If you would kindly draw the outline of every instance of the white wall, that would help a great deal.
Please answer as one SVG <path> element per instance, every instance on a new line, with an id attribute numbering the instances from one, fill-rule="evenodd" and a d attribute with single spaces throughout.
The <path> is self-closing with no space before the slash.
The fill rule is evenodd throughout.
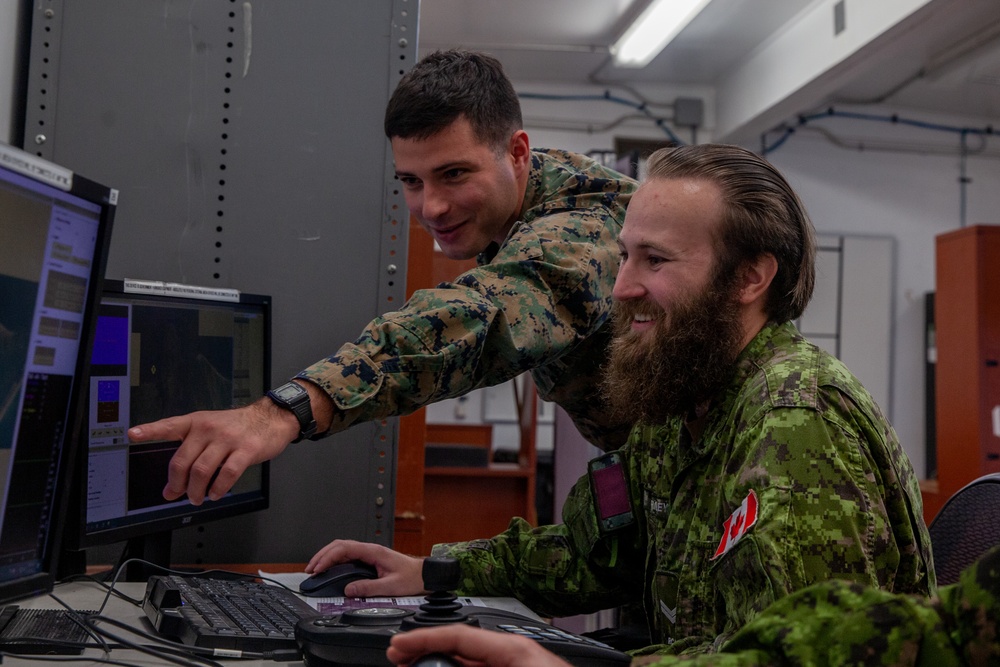
<path id="1" fill-rule="evenodd" d="M 532 146 L 564 149 L 585 154 L 593 150 L 612 150 L 615 136 L 638 139 L 669 140 L 669 135 L 640 111 L 628 105 L 603 99 L 592 101 L 574 99 L 562 100 L 544 100 L 521 98 L 524 123 Z M 575 97 L 604 95 L 606 91 L 612 97 L 635 103 L 646 101 L 649 105 L 649 112 L 655 117 L 672 119 L 672 109 L 668 107 L 677 97 L 698 98 L 703 100 L 705 109 L 705 125 L 697 131 L 699 143 L 711 135 L 715 124 L 714 93 L 711 86 L 668 86 L 636 85 L 634 93 L 621 87 L 540 84 L 529 82 L 514 82 L 518 93 L 540 94 Z M 683 142 L 690 142 L 693 137 L 689 128 L 676 128 L 668 122 L 671 128 Z M 602 128 L 620 121 L 619 125 L 607 130 Z"/>

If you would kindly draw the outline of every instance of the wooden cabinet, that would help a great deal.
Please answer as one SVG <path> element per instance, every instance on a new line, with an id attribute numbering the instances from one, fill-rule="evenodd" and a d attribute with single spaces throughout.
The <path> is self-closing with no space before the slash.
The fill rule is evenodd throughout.
<path id="1" fill-rule="evenodd" d="M 982 475 L 1000 471 L 1000 226 L 977 225 L 939 235 L 936 240 L 936 272 L 935 325 L 937 354 L 936 373 L 936 402 L 937 484 L 924 485 L 925 517 L 930 520 L 948 498 L 965 484 Z"/>
<path id="2" fill-rule="evenodd" d="M 535 434 L 537 409 L 537 400 L 534 386 L 529 377 L 521 377 L 519 383 L 522 389 L 519 411 L 520 446 L 517 463 L 490 463 L 486 466 L 424 467 L 424 503 L 426 518 L 424 529 L 423 552 L 429 553 L 434 544 L 492 537 L 506 529 L 512 517 L 519 516 L 533 524 L 537 523 L 535 506 L 536 460 Z M 435 428 L 428 426 L 428 441 Z"/>

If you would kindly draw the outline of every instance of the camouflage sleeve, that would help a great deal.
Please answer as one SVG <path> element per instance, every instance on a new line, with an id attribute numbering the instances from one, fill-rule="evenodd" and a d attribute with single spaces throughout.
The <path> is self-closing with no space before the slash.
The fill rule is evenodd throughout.
<path id="1" fill-rule="evenodd" d="M 353 423 L 411 412 L 431 402 L 460 395 L 479 387 L 498 384 L 562 355 L 597 330 L 609 315 L 616 262 L 617 223 L 601 209 L 553 214 L 515 227 L 493 261 L 462 274 L 454 282 L 414 293 L 403 309 L 385 314 L 371 322 L 357 340 L 301 372 L 298 377 L 311 380 L 327 391 L 340 411 L 330 431 L 340 431 Z"/>
<path id="2" fill-rule="evenodd" d="M 891 593 L 845 581 L 831 581 L 806 588 L 775 603 L 743 628 L 716 654 L 639 658 L 632 664 L 665 667 L 676 665 L 713 665 L 719 667 L 783 664 L 788 665 L 924 665 L 934 667 L 965 664 L 958 659 L 958 652 L 951 642 L 938 610 L 929 600 Z"/>
<path id="3" fill-rule="evenodd" d="M 588 476 L 584 476 L 575 484 L 564 505 L 562 524 L 533 528 L 521 518 L 514 518 L 505 532 L 487 540 L 436 545 L 431 554 L 453 556 L 459 560 L 463 574 L 461 594 L 470 595 L 515 597 L 539 614 L 550 616 L 564 616 L 592 612 L 642 600 L 645 549 L 645 526 L 641 513 L 636 512 L 637 522 L 608 536 L 599 532 Z M 628 455 L 628 447 L 621 452 Z"/>
<path id="4" fill-rule="evenodd" d="M 939 667 L 1000 664 L 1000 549 L 994 549 L 963 573 L 958 584 L 941 588 L 937 599 L 896 594 L 846 581 L 830 581 L 810 586 L 775 603 L 740 630 L 717 654 L 690 656 L 662 656 L 639 658 L 632 664 L 658 667 L 710 665 L 722 667 L 774 664 L 797 665 L 841 665 Z"/>

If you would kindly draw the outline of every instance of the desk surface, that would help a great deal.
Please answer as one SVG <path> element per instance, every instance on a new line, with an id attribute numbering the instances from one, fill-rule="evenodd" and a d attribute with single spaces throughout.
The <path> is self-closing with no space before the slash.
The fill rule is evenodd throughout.
<path id="1" fill-rule="evenodd" d="M 56 586 L 54 593 L 58 598 L 75 609 L 98 609 L 105 599 L 106 590 L 95 583 L 79 582 Z M 105 615 L 151 633 L 152 627 L 146 620 L 142 609 L 116 597 L 112 596 L 104 610 Z M 176 664 L 134 650 L 114 649 L 109 657 L 132 664 L 155 666 Z M 60 604 L 46 595 L 14 602 L 24 608 L 62 608 Z M 117 584 L 115 589 L 140 601 L 145 591 L 145 583 L 131 582 Z M 3 662 L 5 667 L 11 665 L 20 666 L 32 665 L 36 667 L 41 663 L 30 656 L 22 658 L 5 656 Z M 301 662 L 289 663 L 277 663 L 273 661 L 227 661 L 234 665 L 253 667 L 288 665 L 301 665 Z M 71 664 L 89 666 L 107 664 L 101 661 L 102 652 L 96 649 L 87 649 L 81 657 L 94 656 L 94 661 L 82 660 Z M 108 626 L 111 631 L 137 643 L 150 643 L 140 637 L 114 627 Z"/>
<path id="2" fill-rule="evenodd" d="M 98 610 L 104 602 L 107 590 L 93 582 L 76 582 L 58 585 L 53 594 L 75 610 Z M 141 607 L 111 595 L 103 612 L 104 615 L 150 633 L 154 633 Z M 176 664 L 134 650 L 124 649 L 114 649 L 109 657 L 131 664 L 143 666 L 155 666 Z M 61 605 L 48 594 L 11 603 L 25 608 L 44 609 L 62 609 Z M 485 604 L 531 616 L 532 612 L 515 600 L 507 598 L 486 599 L 475 598 Z M 303 665 L 301 661 L 281 663 L 269 660 L 227 660 L 223 663 L 241 667 L 254 667 L 288 665 L 293 667 Z M 141 601 L 145 591 L 145 583 L 135 582 L 117 583 L 115 589 L 130 597 Z M 87 649 L 81 658 L 92 656 L 94 661 L 80 660 L 72 664 L 92 666 L 107 664 L 101 661 L 102 653 L 99 649 Z M 29 656 L 22 658 L 3 656 L 3 666 L 40 665 L 39 661 Z M 113 633 L 138 643 L 151 643 L 143 638 L 112 626 L 106 626 Z"/>

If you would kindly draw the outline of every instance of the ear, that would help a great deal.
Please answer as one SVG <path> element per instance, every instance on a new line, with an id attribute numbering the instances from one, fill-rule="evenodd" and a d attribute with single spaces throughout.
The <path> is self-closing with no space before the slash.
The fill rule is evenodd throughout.
<path id="1" fill-rule="evenodd" d="M 777 260 L 771 253 L 766 253 L 743 265 L 739 298 L 741 303 L 748 305 L 761 299 L 762 306 L 768 290 L 777 272 Z"/>
<path id="2" fill-rule="evenodd" d="M 509 142 L 509 152 L 516 169 L 526 170 L 529 166 L 531 151 L 527 133 L 523 130 L 517 130 L 512 135 Z"/>

